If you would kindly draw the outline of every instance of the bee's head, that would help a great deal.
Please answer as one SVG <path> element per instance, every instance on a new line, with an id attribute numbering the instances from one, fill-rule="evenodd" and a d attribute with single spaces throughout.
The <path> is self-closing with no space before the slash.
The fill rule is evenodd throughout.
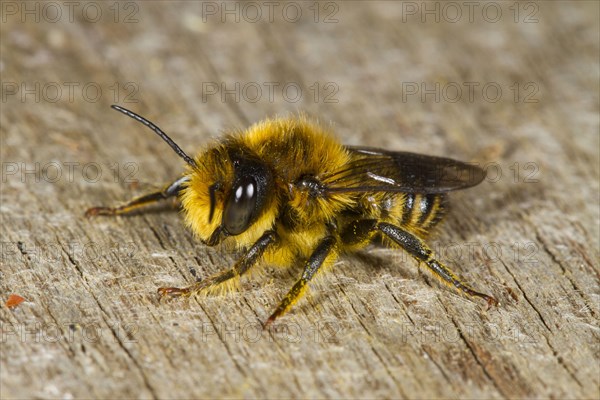
<path id="1" fill-rule="evenodd" d="M 276 201 L 275 196 L 269 196 L 269 188 L 272 183 L 272 175 L 269 169 L 246 149 L 232 136 L 220 145 L 208 150 L 194 160 L 190 157 L 165 133 L 156 125 L 140 115 L 114 104 L 112 108 L 136 120 L 151 129 L 169 145 L 189 166 L 186 174 L 188 178 L 182 192 L 182 202 L 188 226 L 205 242 L 210 245 L 216 244 L 228 236 L 234 236 L 241 247 L 255 242 L 268 229 L 274 224 L 277 208 L 272 202 Z"/>
<path id="2" fill-rule="evenodd" d="M 196 160 L 196 166 L 191 168 L 189 174 L 190 180 L 183 192 L 182 201 L 188 226 L 207 244 L 214 245 L 229 236 L 235 236 L 238 243 L 244 245 L 257 240 L 260 235 L 273 224 L 275 217 L 274 212 L 268 212 L 268 206 L 272 200 L 269 189 L 272 184 L 272 176 L 270 171 L 262 162 L 243 150 L 233 139 L 202 154 Z"/>

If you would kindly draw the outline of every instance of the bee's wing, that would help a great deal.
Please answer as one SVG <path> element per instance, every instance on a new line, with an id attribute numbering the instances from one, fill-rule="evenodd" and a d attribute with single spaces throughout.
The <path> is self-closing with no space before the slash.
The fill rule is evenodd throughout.
<path id="1" fill-rule="evenodd" d="M 424 155 L 406 152 L 395 152 L 374 148 L 347 146 L 353 160 L 343 168 L 333 172 L 321 178 L 328 192 L 399 192 L 429 194 L 442 193 L 470 187 L 478 184 L 486 177 L 485 171 L 474 165 L 447 158 Z"/>

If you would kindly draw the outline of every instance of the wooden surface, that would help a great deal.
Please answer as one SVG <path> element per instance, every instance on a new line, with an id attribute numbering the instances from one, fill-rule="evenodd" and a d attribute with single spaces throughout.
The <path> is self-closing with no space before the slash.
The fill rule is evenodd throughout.
<path id="1" fill-rule="evenodd" d="M 247 7 L 221 17 L 223 3 L 118 3 L 87 3 L 75 7 L 72 21 L 64 4 L 60 18 L 37 2 L 39 22 L 23 10 L 23 2 L 3 2 L 0 43 L 2 84 L 1 129 L 2 145 L 0 311 L 0 397 L 5 398 L 263 398 L 599 398 L 599 364 L 599 17 L 597 1 L 528 3 L 492 3 L 503 13 L 496 23 L 495 11 L 476 1 L 471 23 L 468 6 L 460 5 L 461 17 L 441 3 L 427 3 L 435 14 L 425 14 L 425 3 L 361 2 L 320 4 L 316 23 L 313 3 L 292 3 L 303 15 L 294 22 L 294 10 L 278 5 L 269 21 L 269 5 L 258 2 L 263 18 Z M 109 109 L 115 102 L 139 112 L 157 123 L 189 152 L 198 151 L 222 130 L 246 126 L 267 116 L 302 111 L 333 126 L 343 142 L 406 150 L 488 163 L 488 178 L 481 186 L 452 195 L 453 211 L 430 242 L 444 260 L 477 288 L 498 298 L 502 306 L 489 310 L 418 272 L 416 263 L 403 253 L 376 248 L 340 261 L 313 286 L 308 296 L 268 332 L 259 328 L 300 272 L 269 269 L 245 282 L 239 293 L 159 304 L 155 292 L 158 286 L 182 285 L 230 266 L 236 255 L 198 244 L 173 208 L 126 218 L 85 220 L 82 213 L 90 206 L 115 204 L 175 178 L 184 165 L 165 145 L 143 127 Z M 209 92 L 222 84 L 234 90 L 240 84 L 239 99 Z M 12 292 L 28 300 L 12 310 L 3 305 Z"/>

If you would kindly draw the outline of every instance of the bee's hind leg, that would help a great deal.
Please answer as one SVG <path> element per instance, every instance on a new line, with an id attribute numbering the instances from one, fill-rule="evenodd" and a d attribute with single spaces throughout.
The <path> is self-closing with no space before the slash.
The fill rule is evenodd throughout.
<path id="1" fill-rule="evenodd" d="M 153 192 L 136 198 L 120 206 L 114 207 L 93 207 L 88 209 L 85 214 L 86 217 L 90 217 L 99 215 L 110 216 L 126 214 L 147 205 L 173 197 L 177 196 L 181 190 L 183 186 L 189 179 L 186 175 L 169 184 L 159 191 Z"/>
<path id="2" fill-rule="evenodd" d="M 407 251 L 416 259 L 420 262 L 424 262 L 437 278 L 449 285 L 453 286 L 469 296 L 482 298 L 487 302 L 488 306 L 498 305 L 497 300 L 490 296 L 476 291 L 469 286 L 458 277 L 447 267 L 437 260 L 436 260 L 432 251 L 423 240 L 397 226 L 390 224 L 381 222 L 377 224 L 377 229 L 403 248 Z"/>
<path id="3" fill-rule="evenodd" d="M 232 268 L 205 279 L 185 288 L 167 287 L 162 287 L 157 290 L 161 297 L 173 297 L 190 296 L 208 290 L 215 288 L 222 284 L 227 282 L 234 278 L 238 278 L 248 271 L 253 266 L 258 262 L 266 250 L 277 240 L 277 234 L 273 231 L 266 231 L 235 264 Z"/>

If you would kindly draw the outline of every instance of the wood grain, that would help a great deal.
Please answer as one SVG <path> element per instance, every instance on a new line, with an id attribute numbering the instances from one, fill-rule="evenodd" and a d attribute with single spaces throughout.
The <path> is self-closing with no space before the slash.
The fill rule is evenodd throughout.
<path id="1" fill-rule="evenodd" d="M 197 2 L 80 3 L 71 19 L 64 3 L 59 18 L 43 3 L 27 2 L 38 15 L 25 13 L 22 2 L 3 2 L 0 29 L 2 97 L 0 120 L 2 172 L 0 297 L 3 304 L 13 292 L 28 300 L 15 308 L 0 307 L 0 398 L 276 398 L 599 398 L 599 176 L 599 7 L 597 1 L 520 3 L 477 3 L 472 13 L 459 1 L 460 18 L 442 2 L 343 2 L 316 3 L 298 2 L 277 4 L 270 19 L 267 3 L 253 3 L 263 17 L 241 3 Z M 159 304 L 155 292 L 158 286 L 178 286 L 227 268 L 237 255 L 201 245 L 183 225 L 176 209 L 170 206 L 132 217 L 85 219 L 82 213 L 90 206 L 115 204 L 169 181 L 180 173 L 184 164 L 163 143 L 139 125 L 109 109 L 113 102 L 132 109 L 156 122 L 190 153 L 198 151 L 224 130 L 244 127 L 265 117 L 302 111 L 332 126 L 343 142 L 474 160 L 488 169 L 488 179 L 478 187 L 452 195 L 452 212 L 430 242 L 444 260 L 475 287 L 498 298 L 502 304 L 491 311 L 419 272 L 415 262 L 400 252 L 374 248 L 358 256 L 345 258 L 320 277 L 304 300 L 268 332 L 259 328 L 301 271 L 267 269 L 245 281 L 241 292 Z M 291 6 L 303 12 L 296 22 Z M 222 16 L 226 5 L 235 11 Z"/>

